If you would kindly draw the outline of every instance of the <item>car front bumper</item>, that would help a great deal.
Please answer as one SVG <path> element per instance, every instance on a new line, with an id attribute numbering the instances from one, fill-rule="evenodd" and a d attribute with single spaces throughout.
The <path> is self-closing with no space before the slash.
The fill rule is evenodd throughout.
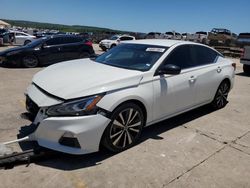
<path id="1" fill-rule="evenodd" d="M 51 117 L 43 119 L 43 115 L 40 109 L 38 114 L 34 123 L 38 125 L 36 130 L 30 135 L 31 140 L 37 141 L 40 146 L 54 150 L 66 153 L 78 155 L 81 154 L 85 154 L 95 152 L 99 150 L 100 142 L 104 131 L 111 120 L 106 117 L 99 114 L 86 116 L 76 117 Z M 72 139 L 77 140 L 78 144 L 78 147 L 70 146 L 60 143 L 65 134 L 70 134 Z"/>
<path id="2" fill-rule="evenodd" d="M 31 113 L 33 112 L 35 117 L 33 124 L 37 127 L 33 133 L 29 136 L 31 140 L 37 141 L 40 146 L 54 150 L 66 153 L 73 154 L 85 154 L 94 152 L 98 151 L 101 139 L 104 131 L 110 122 L 110 119 L 100 114 L 89 115 L 83 116 L 59 117 L 49 117 L 45 114 L 48 107 L 62 103 L 63 102 L 44 93 L 35 85 L 31 84 L 28 88 L 26 94 L 28 101 L 26 101 L 26 106 L 27 110 Z M 65 144 L 65 142 L 60 142 L 63 140 L 70 141 L 70 144 Z M 65 135 L 70 135 L 66 140 Z M 76 142 L 76 145 L 72 144 L 72 142 Z"/>

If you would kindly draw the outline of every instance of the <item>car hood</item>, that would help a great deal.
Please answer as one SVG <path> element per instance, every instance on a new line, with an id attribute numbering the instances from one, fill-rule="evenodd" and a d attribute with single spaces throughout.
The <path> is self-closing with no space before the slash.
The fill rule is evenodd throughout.
<path id="1" fill-rule="evenodd" d="M 18 51 L 22 51 L 28 48 L 24 46 L 20 46 L 22 47 L 16 47 L 5 50 L 1 52 L 0 51 L 0 56 L 3 55 L 5 55 L 10 52 Z"/>
<path id="2" fill-rule="evenodd" d="M 77 60 L 69 61 L 53 65 L 37 73 L 33 78 L 33 82 L 38 86 L 50 94 L 65 99 L 71 99 L 83 97 L 97 94 L 110 91 L 130 87 L 136 87 L 140 82 L 143 77 L 143 73 L 139 71 L 123 69 L 95 62 L 89 59 L 79 59 Z"/>

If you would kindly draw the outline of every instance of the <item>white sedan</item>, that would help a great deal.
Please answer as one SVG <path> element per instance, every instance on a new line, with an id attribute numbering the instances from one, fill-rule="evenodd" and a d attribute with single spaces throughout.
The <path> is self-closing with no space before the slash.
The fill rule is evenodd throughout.
<path id="1" fill-rule="evenodd" d="M 25 45 L 33 41 L 36 37 L 32 35 L 22 32 L 16 31 L 11 31 L 14 33 L 15 39 L 14 44 L 19 45 Z"/>
<path id="2" fill-rule="evenodd" d="M 36 74 L 33 79 L 32 84 L 28 87 L 26 95 L 27 110 L 34 116 L 33 126 L 37 129 L 30 135 L 30 139 L 37 141 L 40 146 L 71 154 L 84 154 L 98 151 L 101 145 L 114 152 L 120 152 L 136 144 L 140 138 L 143 127 L 148 126 L 206 104 L 210 104 L 216 109 L 223 108 L 227 103 L 227 96 L 233 86 L 234 80 L 235 64 L 213 49 L 204 45 L 188 42 L 169 40 L 161 40 L 153 39 L 126 42 L 116 47 L 94 59 L 80 59 L 53 65 Z"/>

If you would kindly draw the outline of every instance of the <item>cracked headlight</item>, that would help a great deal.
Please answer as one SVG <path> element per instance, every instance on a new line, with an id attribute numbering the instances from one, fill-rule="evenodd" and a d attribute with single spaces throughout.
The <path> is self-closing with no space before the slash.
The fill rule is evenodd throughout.
<path id="1" fill-rule="evenodd" d="M 97 113 L 98 108 L 96 105 L 102 98 L 105 95 L 96 95 L 94 96 L 93 96 L 81 99 L 75 100 L 58 105 L 53 106 L 48 108 L 46 114 L 51 117 L 52 116 L 76 116 L 89 115 Z"/>

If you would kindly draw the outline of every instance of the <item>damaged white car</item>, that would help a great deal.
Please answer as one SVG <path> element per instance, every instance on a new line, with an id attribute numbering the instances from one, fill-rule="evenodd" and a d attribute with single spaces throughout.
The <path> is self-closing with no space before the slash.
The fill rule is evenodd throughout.
<path id="1" fill-rule="evenodd" d="M 80 59 L 53 65 L 36 74 L 27 90 L 26 99 L 27 110 L 34 116 L 33 124 L 37 126 L 36 130 L 30 135 L 30 139 L 37 141 L 40 146 L 71 154 L 84 154 L 98 151 L 101 145 L 114 152 L 120 152 L 136 144 L 140 137 L 143 127 L 147 126 L 206 104 L 211 103 L 216 108 L 223 108 L 227 103 L 227 97 L 230 90 L 233 86 L 235 64 L 225 58 L 219 53 L 213 49 L 204 45 L 180 41 L 151 39 L 126 42 L 116 47 L 94 59 Z"/>

